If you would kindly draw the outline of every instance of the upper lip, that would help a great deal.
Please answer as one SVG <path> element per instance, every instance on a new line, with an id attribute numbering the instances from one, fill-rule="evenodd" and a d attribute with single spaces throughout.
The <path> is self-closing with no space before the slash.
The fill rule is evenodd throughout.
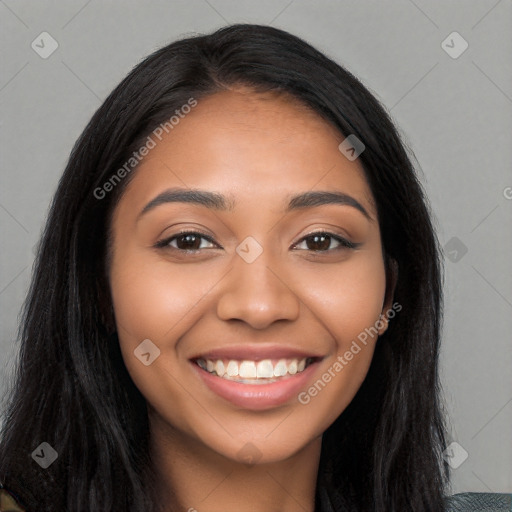
<path id="1" fill-rule="evenodd" d="M 247 360 L 258 361 L 268 359 L 301 359 L 310 357 L 313 358 L 322 358 L 323 356 L 305 351 L 300 349 L 278 345 L 255 346 L 247 345 L 241 346 L 228 346 L 210 350 L 206 352 L 202 352 L 191 358 L 191 360 L 201 359 L 220 360 L 218 359 L 237 360 Z"/>

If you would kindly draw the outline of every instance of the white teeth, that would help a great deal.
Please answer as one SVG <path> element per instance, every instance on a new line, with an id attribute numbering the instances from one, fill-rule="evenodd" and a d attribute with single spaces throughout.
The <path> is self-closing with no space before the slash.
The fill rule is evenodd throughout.
<path id="1" fill-rule="evenodd" d="M 227 366 L 226 372 L 228 376 L 232 377 L 237 376 L 239 375 L 239 371 L 238 364 L 236 361 L 230 361 Z M 221 375 L 218 373 L 219 376 L 223 376 Z"/>
<path id="2" fill-rule="evenodd" d="M 273 365 L 271 359 L 265 359 L 257 362 L 248 360 L 240 361 L 232 360 L 226 361 L 220 360 L 212 360 L 200 358 L 195 361 L 199 366 L 205 370 L 218 376 L 230 380 L 246 383 L 257 383 L 274 382 L 278 377 L 282 377 L 286 375 L 291 376 L 301 372 L 307 367 L 308 358 L 299 359 L 280 359 Z M 253 379 L 249 381 L 245 379 Z"/>
<path id="3" fill-rule="evenodd" d="M 216 373 L 220 376 L 224 375 L 225 371 L 225 367 L 223 362 L 222 360 L 218 360 L 216 363 L 215 368 Z"/>
<path id="4" fill-rule="evenodd" d="M 257 378 L 269 378 L 273 377 L 273 366 L 271 360 L 270 361 L 269 359 L 258 362 L 256 370 L 257 372 Z"/>
<path id="5" fill-rule="evenodd" d="M 279 377 L 279 376 L 283 376 L 287 373 L 287 369 L 286 362 L 284 359 L 280 359 L 274 368 L 274 376 Z"/>
<path id="6" fill-rule="evenodd" d="M 251 361 L 243 361 L 240 365 L 239 372 L 239 376 L 243 378 L 256 378 L 257 375 L 256 366 L 255 362 Z"/>

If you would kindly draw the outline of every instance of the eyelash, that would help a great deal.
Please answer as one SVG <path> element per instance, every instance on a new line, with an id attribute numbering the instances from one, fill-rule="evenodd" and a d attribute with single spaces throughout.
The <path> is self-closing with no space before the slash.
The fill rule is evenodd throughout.
<path id="1" fill-rule="evenodd" d="M 211 237 L 198 231 L 180 231 L 180 232 L 157 242 L 154 247 L 160 249 L 176 251 L 183 253 L 196 254 L 203 249 L 190 250 L 180 249 L 179 248 L 170 246 L 170 242 L 180 237 L 187 235 L 194 235 L 205 239 L 211 243 L 215 244 Z M 320 254 L 347 249 L 356 249 L 361 244 L 352 242 L 338 235 L 325 231 L 317 231 L 308 234 L 299 241 L 296 245 L 316 235 L 326 235 L 338 242 L 340 246 L 336 248 L 322 251 L 318 251 L 308 250 L 315 253 Z"/>

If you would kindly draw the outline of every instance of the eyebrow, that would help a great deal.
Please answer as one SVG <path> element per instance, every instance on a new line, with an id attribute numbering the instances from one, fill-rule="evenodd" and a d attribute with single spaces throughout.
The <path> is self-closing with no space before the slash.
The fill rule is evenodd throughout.
<path id="1" fill-rule="evenodd" d="M 219 193 L 197 189 L 188 189 L 175 188 L 166 190 L 147 203 L 138 216 L 138 220 L 146 213 L 163 204 L 178 202 L 191 203 L 211 209 L 219 211 L 232 211 L 235 206 L 235 201 Z M 341 192 L 325 191 L 310 191 L 303 193 L 291 196 L 287 207 L 285 213 L 301 209 L 334 204 L 350 206 L 356 209 L 360 212 L 369 220 L 373 220 L 367 210 L 356 199 L 349 195 Z"/>

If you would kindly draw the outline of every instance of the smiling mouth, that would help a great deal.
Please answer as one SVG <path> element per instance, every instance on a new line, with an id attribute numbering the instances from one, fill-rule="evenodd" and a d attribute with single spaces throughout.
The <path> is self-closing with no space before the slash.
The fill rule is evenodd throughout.
<path id="1" fill-rule="evenodd" d="M 207 372 L 223 379 L 233 381 L 244 384 L 267 384 L 283 380 L 294 376 L 301 373 L 312 364 L 321 359 L 316 357 L 303 357 L 305 358 L 273 359 L 265 359 L 257 361 L 251 360 L 216 359 L 196 358 L 193 362 Z"/>

